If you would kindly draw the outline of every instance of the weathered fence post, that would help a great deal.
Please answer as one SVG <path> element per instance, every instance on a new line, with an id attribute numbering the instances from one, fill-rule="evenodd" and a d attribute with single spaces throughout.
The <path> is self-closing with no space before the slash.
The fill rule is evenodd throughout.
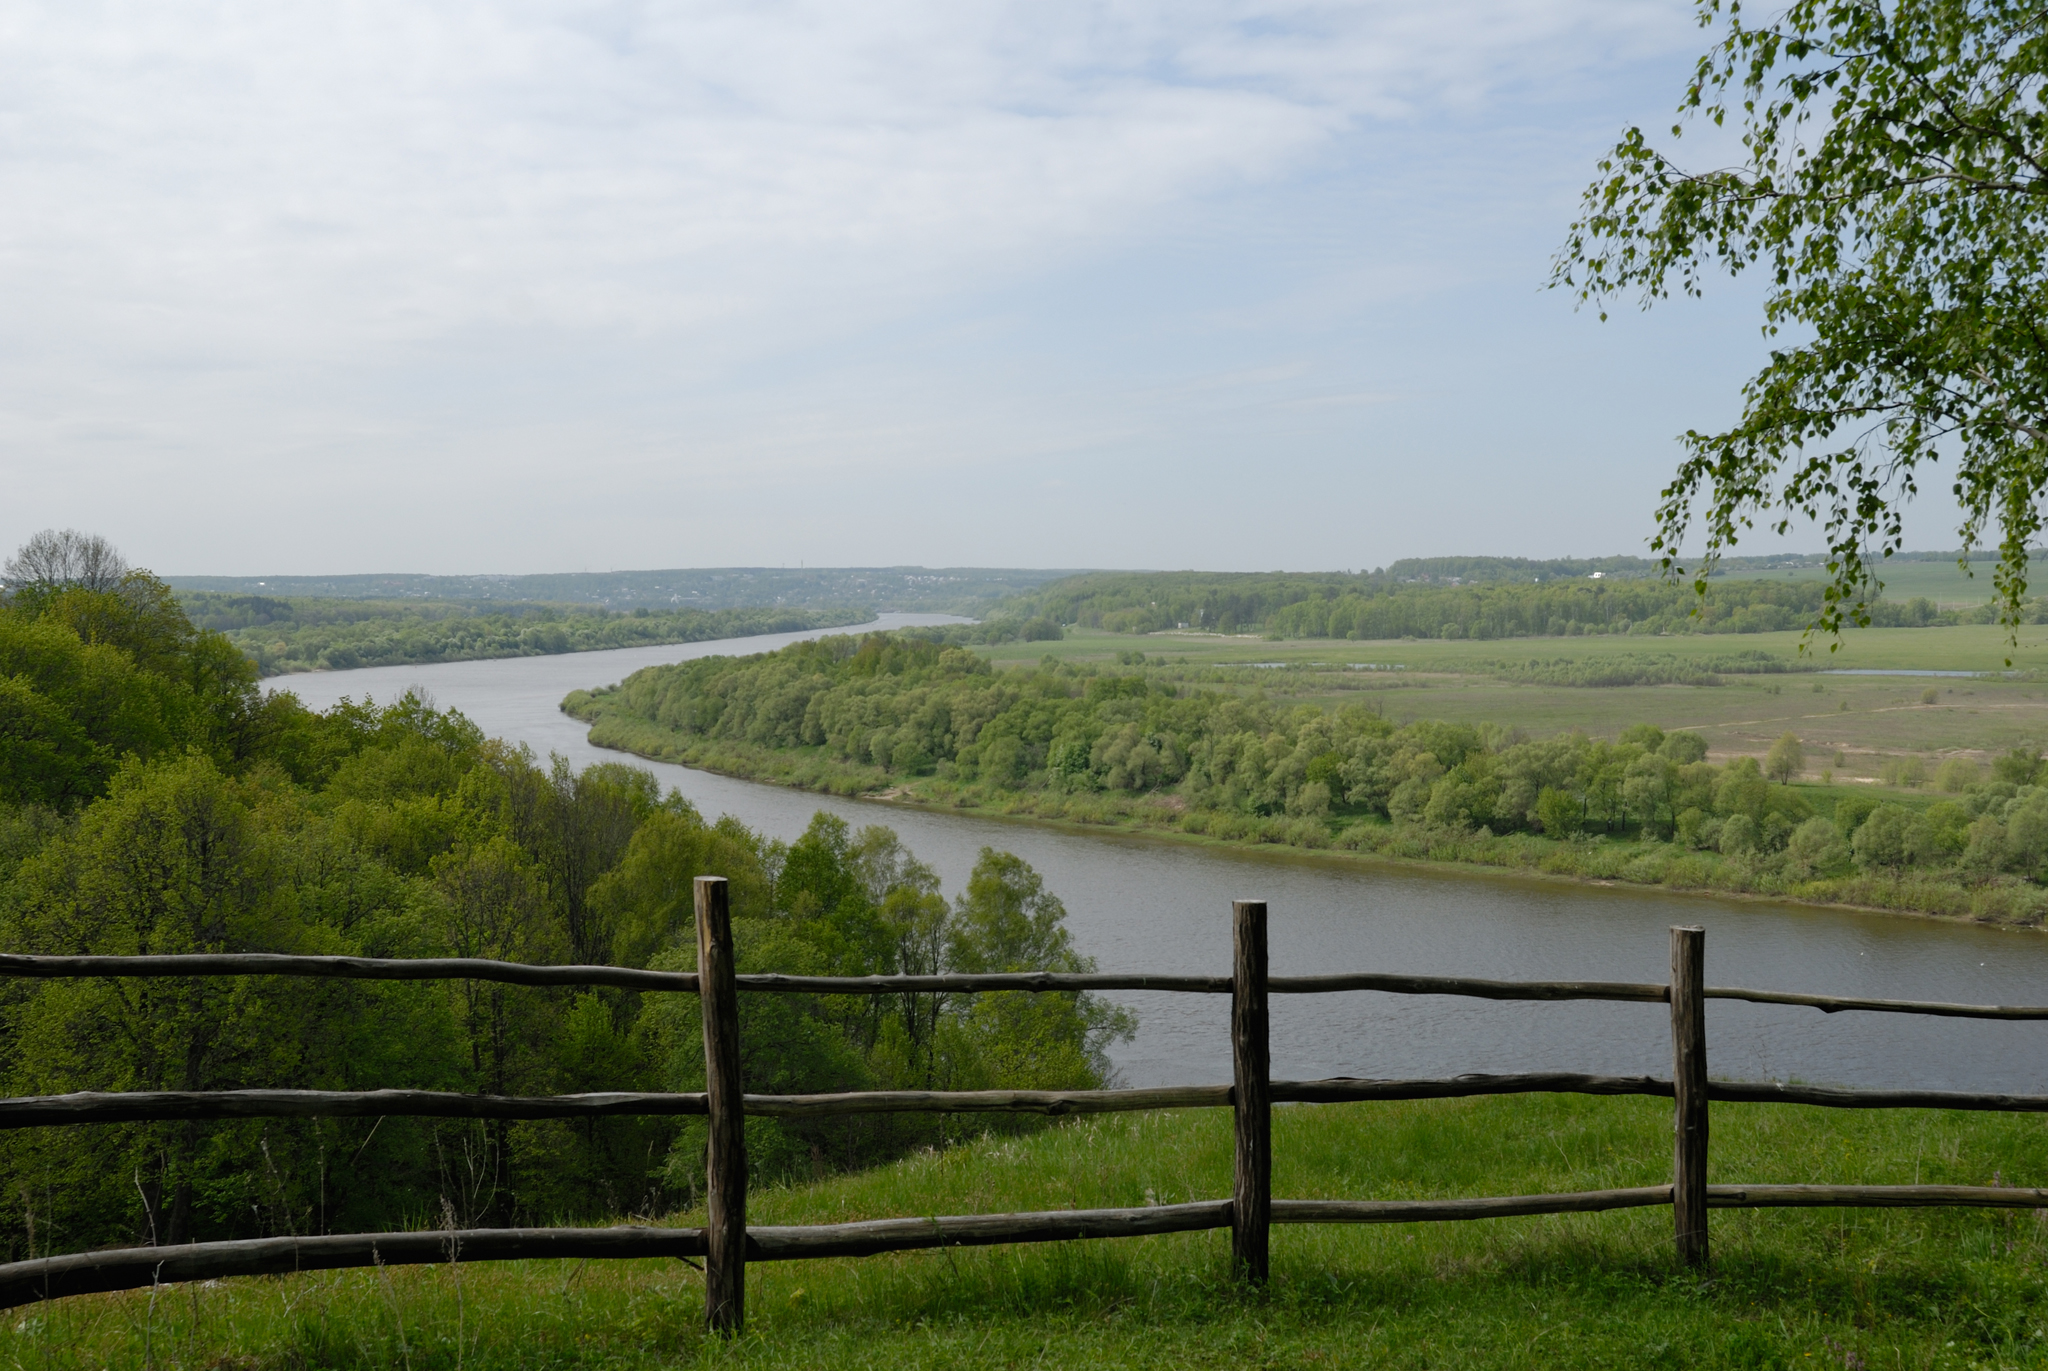
<path id="1" fill-rule="evenodd" d="M 1677 1254 L 1683 1265 L 1700 1266 L 1708 1261 L 1707 1190 L 1709 1119 L 1704 1001 L 1704 928 L 1678 926 L 1671 928 L 1671 1018 L 1673 1038 L 1674 1128 L 1673 1204 Z"/>
<path id="2" fill-rule="evenodd" d="M 1232 1236 L 1233 1268 L 1240 1278 L 1257 1285 L 1268 1279 L 1271 1200 L 1271 1095 L 1267 974 L 1267 907 L 1264 901 L 1236 901 L 1233 905 L 1232 1033 L 1235 1131 Z"/>
<path id="3" fill-rule="evenodd" d="M 727 883 L 723 877 L 699 876 L 694 884 L 698 948 L 698 979 L 704 1040 L 709 1130 L 706 1157 L 707 1212 L 705 1277 L 707 1323 L 714 1332 L 737 1334 L 743 1329 L 744 1315 L 747 1176 L 737 1006 L 737 991 Z"/>

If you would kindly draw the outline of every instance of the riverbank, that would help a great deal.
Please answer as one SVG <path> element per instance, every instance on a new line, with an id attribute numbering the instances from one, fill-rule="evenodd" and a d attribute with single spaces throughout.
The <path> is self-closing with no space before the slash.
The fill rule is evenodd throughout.
<path id="1" fill-rule="evenodd" d="M 32 1306 L 0 1324 L 0 1359 L 61 1370 L 99 1366 L 652 1368 L 687 1361 L 746 1367 L 998 1367 L 1045 1364 L 1151 1367 L 1889 1366 L 1948 1368 L 2041 1365 L 2048 1305 L 2048 1229 L 2025 1211 L 1714 1211 L 1714 1269 L 1704 1278 L 1674 1266 L 1668 1208 L 1437 1224 L 1278 1227 L 1273 1234 L 1273 1288 L 1249 1299 L 1228 1279 L 1228 1235 L 1213 1233 L 750 1266 L 747 1337 L 725 1346 L 703 1335 L 701 1276 L 680 1262 L 541 1262 L 423 1267 L 214 1282 Z M 1670 1104 L 1641 1098 L 1527 1097 L 1279 1108 L 1274 1115 L 1274 1192 L 1286 1198 L 1408 1198 L 1539 1193 L 1664 1183 L 1670 1172 Z M 1078 1120 L 1029 1137 L 982 1140 L 857 1174 L 753 1192 L 750 1223 L 840 1222 L 889 1216 L 1172 1203 L 1230 1192 L 1230 1114 L 1204 1110 Z M 2048 1176 L 2048 1136 L 2027 1116 L 1715 1105 L 1713 1182 L 2035 1184 Z M 662 1223 L 702 1224 L 694 1211 L 662 1217 Z"/>
<path id="2" fill-rule="evenodd" d="M 1079 828 L 1137 832 L 1227 846 L 1525 872 L 1582 881 L 1756 897 L 1820 907 L 1842 907 L 2036 929 L 2048 926 L 2048 889 L 2009 874 L 1967 883 L 1950 873 L 1802 875 L 1779 853 L 1724 854 L 1661 841 L 1586 835 L 1560 841 L 1527 832 L 1496 835 L 1485 830 L 1342 814 L 1307 817 L 1241 815 L 1194 808 L 1175 795 L 1144 796 L 1008 791 L 937 777 L 910 778 L 828 757 L 823 748 L 771 749 L 683 735 L 629 715 L 603 711 L 596 698 L 579 692 L 564 703 L 565 711 L 592 724 L 588 740 L 596 746 L 745 779 L 849 798 L 863 798 L 986 817 L 1038 820 Z"/>

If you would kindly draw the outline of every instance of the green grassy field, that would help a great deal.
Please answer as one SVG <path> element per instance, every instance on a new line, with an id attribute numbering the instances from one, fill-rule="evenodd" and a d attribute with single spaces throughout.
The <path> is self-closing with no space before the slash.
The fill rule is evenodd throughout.
<path id="1" fill-rule="evenodd" d="M 1885 587 L 1885 598 L 1896 601 L 1925 596 L 1945 608 L 1975 607 L 1989 601 L 1993 594 L 1992 577 L 1996 563 L 1980 561 L 1972 562 L 1972 575 L 1965 575 L 1953 560 L 1895 562 L 1882 565 L 1879 576 Z M 1715 580 L 1740 581 L 1772 580 L 1813 582 L 1826 579 L 1825 568 L 1817 567 L 1725 570 Z"/>
<path id="2" fill-rule="evenodd" d="M 753 1266 L 747 1337 L 728 1346 L 703 1337 L 698 1272 L 677 1262 L 545 1263 L 398 1269 L 196 1284 L 19 1309 L 0 1329 L 0 1356 L 17 1368 L 643 1368 L 671 1365 L 921 1367 L 2031 1367 L 2048 1366 L 2048 1230 L 2037 1213 L 2006 1211 L 1717 1211 L 1711 1221 L 1716 1263 L 1704 1276 L 1674 1267 L 1667 1209 L 1454 1224 L 1276 1228 L 1271 1292 L 1247 1297 L 1226 1278 L 1227 1237 L 1218 1233 Z M 1524 1193 L 1662 1183 L 1670 1170 L 1670 1106 L 1648 1100 L 1538 1097 L 1278 1109 L 1275 1118 L 1275 1194 L 1284 1197 L 1409 1197 Z M 1221 1110 L 1076 1121 L 1024 1139 L 987 1139 L 866 1173 L 756 1193 L 749 1215 L 757 1223 L 825 1222 L 884 1216 L 1173 1202 L 1228 1193 L 1231 1126 Z M 2048 1182 L 2048 1130 L 2034 1117 L 1716 1105 L 1712 1181 L 2033 1184 Z"/>
<path id="3" fill-rule="evenodd" d="M 1800 657 L 1801 634 L 1703 635 L 1652 639 L 1610 636 L 1446 642 L 1273 641 L 1177 633 L 1134 636 L 1075 629 L 1059 642 L 1008 644 L 985 651 L 999 664 L 1035 662 L 1045 656 L 1110 665 L 1133 650 L 1166 662 L 1168 676 L 1280 663 L 1236 674 L 1274 699 L 1330 705 L 1361 700 L 1399 722 L 1420 718 L 1502 723 L 1538 736 L 1573 729 L 1609 737 L 1638 722 L 1704 733 L 1715 761 L 1764 753 L 1783 732 L 1795 732 L 1806 745 L 1812 780 L 1826 767 L 1840 780 L 1874 782 L 1890 757 L 1918 755 L 1930 773 L 1943 759 L 1959 755 L 1983 763 L 2011 747 L 2048 745 L 2048 681 L 1994 677 L 1845 676 L 1798 670 L 1768 675 L 1725 675 L 1721 686 L 1656 685 L 1595 688 L 1514 684 L 1489 673 L 1489 664 L 1532 660 L 1609 661 L 1655 653 L 1702 661 L 1755 650 L 1789 664 L 1860 670 L 2003 671 L 2009 654 L 2015 671 L 2048 672 L 2048 628 L 2028 626 L 2015 650 L 1993 625 L 1942 628 L 1856 630 L 1830 656 L 1824 644 Z M 1929 688 L 1938 693 L 1935 705 L 1922 703 Z"/>

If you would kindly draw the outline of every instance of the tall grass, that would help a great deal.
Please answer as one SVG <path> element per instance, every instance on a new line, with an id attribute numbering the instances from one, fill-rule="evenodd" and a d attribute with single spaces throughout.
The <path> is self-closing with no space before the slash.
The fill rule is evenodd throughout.
<path id="1" fill-rule="evenodd" d="M 461 1269 L 413 1268 L 189 1285 L 19 1310 L 0 1332 L 0 1365 L 201 1367 L 632 1368 L 696 1364 L 773 1367 L 1130 1366 L 1577 1366 L 1886 1367 L 2048 1366 L 2048 1232 L 2035 1212 L 1903 1211 L 1716 1212 L 1714 1269 L 1702 1276 L 1673 1266 L 1668 1209 L 1453 1224 L 1276 1228 L 1271 1291 L 1248 1296 L 1229 1281 L 1221 1233 L 753 1266 L 746 1338 L 727 1346 L 702 1335 L 700 1275 L 684 1263 L 522 1263 Z M 1642 1099 L 1527 1098 L 1283 1108 L 1275 1116 L 1276 1195 L 1407 1198 L 1657 1184 L 1669 1175 L 1670 1107 Z M 1173 1202 L 1228 1193 L 1229 1117 L 1206 1111 L 1085 1120 L 1025 1138 L 989 1138 L 861 1174 L 755 1193 L 749 1216 L 757 1223 L 829 1222 L 892 1215 Z M 1770 1105 L 1715 1107 L 1713 1181 L 2028 1184 L 2048 1182 L 2048 1130 L 2038 1118 L 1907 1111 L 1862 1114 Z"/>

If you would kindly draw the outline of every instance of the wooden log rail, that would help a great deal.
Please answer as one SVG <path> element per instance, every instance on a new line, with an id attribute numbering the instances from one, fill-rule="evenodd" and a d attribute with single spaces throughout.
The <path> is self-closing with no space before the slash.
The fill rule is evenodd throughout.
<path id="1" fill-rule="evenodd" d="M 725 881 L 711 876 L 696 881 L 699 974 L 594 966 L 540 966 L 467 958 L 395 959 L 238 954 L 125 957 L 0 955 L 0 977 L 296 976 L 365 980 L 483 980 L 538 987 L 590 986 L 702 996 L 708 1089 L 699 1093 L 607 1092 L 529 1098 L 410 1090 L 263 1090 L 103 1093 L 0 1099 L 0 1129 L 59 1125 L 275 1117 L 592 1118 L 627 1114 L 707 1117 L 707 1218 L 705 1228 L 513 1229 L 274 1238 L 75 1254 L 0 1265 L 0 1307 L 74 1294 L 223 1276 L 400 1264 L 571 1257 L 704 1258 L 708 1324 L 730 1334 L 743 1328 L 746 1261 L 859 1256 L 940 1247 L 1129 1236 L 1229 1228 L 1233 1269 L 1253 1284 L 1266 1280 L 1271 1224 L 1449 1221 L 1670 1205 L 1680 1261 L 1702 1265 L 1708 1258 L 1707 1211 L 1718 1208 L 1951 1205 L 2048 1209 L 2048 1189 L 1954 1186 L 1707 1185 L 1709 1103 L 1791 1103 L 1831 1108 L 1924 1108 L 2048 1113 L 2048 1096 L 1713 1081 L 1707 1073 L 1705 1003 L 1712 998 L 1821 1009 L 2003 1020 L 2048 1020 L 2048 1008 L 1813 995 L 1704 985 L 1704 932 L 1673 928 L 1671 982 L 1515 981 L 1373 973 L 1278 977 L 1268 975 L 1264 902 L 1236 902 L 1230 976 L 1168 976 L 1026 972 L 965 975 L 836 977 L 736 974 Z M 1230 1107 L 1235 1139 L 1231 1198 L 1146 1208 L 885 1219 L 797 1228 L 748 1226 L 744 1120 L 906 1112 L 1078 1114 L 1198 1107 Z M 884 1091 L 782 1096 L 742 1093 L 736 995 L 742 992 L 852 995 L 996 992 L 1167 991 L 1231 996 L 1232 1084 L 1132 1090 Z M 1674 1100 L 1671 1184 L 1557 1195 L 1395 1200 L 1275 1199 L 1271 1193 L 1271 1109 L 1274 1104 L 1456 1098 L 1533 1092 L 1655 1096 Z M 1268 996 L 1359 991 L 1520 1001 L 1617 1001 L 1668 1005 L 1674 1062 L 1671 1078 L 1550 1072 L 1423 1079 L 1271 1080 L 1268 1043 Z"/>
<path id="2" fill-rule="evenodd" d="M 135 956 L 0 954 L 0 978 L 272 976 L 404 981 L 470 979 L 541 987 L 600 986 L 654 992 L 699 993 L 697 973 L 583 965 L 542 966 L 469 958 L 377 958 L 250 953 Z M 984 974 L 821 977 L 760 973 L 735 976 L 736 987 L 744 992 L 830 994 L 1146 991 L 1231 994 L 1231 976 L 1021 972 Z M 1379 973 L 1267 977 L 1270 994 L 1315 994 L 1355 991 L 1527 1001 L 1589 1000 L 1668 1003 L 1669 985 L 1653 983 L 1502 980 Z M 1823 995 L 1706 985 L 1704 998 L 1814 1008 L 1826 1013 L 1857 1011 L 2022 1021 L 2048 1020 L 2048 1006 L 2009 1006 Z"/>
<path id="3" fill-rule="evenodd" d="M 367 1267 L 514 1260 L 703 1258 L 708 1251 L 704 1228 L 623 1227 L 492 1229 L 270 1238 L 122 1249 L 41 1258 L 0 1265 L 0 1309 L 71 1296 L 221 1278 Z M 1155 1235 L 1229 1228 L 1233 1202 L 1218 1200 L 1135 1208 L 885 1219 L 825 1225 L 749 1227 L 745 1255 L 751 1261 L 860 1257 L 927 1249 Z M 1525 1196 L 1404 1200 L 1272 1200 L 1270 1218 L 1273 1224 L 1381 1224 L 1457 1221 L 1594 1212 L 1668 1205 L 1671 1185 Z M 2048 1189 L 1948 1186 L 1723 1185 L 1707 1187 L 1708 1208 L 1833 1207 L 1962 1207 L 2048 1210 Z"/>
<path id="4" fill-rule="evenodd" d="M 638 1116 L 706 1116 L 706 1093 L 610 1092 L 524 1097 L 399 1090 L 336 1092 L 305 1090 L 236 1090 L 213 1092 L 91 1092 L 0 1099 L 0 1129 L 128 1122 L 209 1121 L 241 1118 L 408 1117 L 522 1120 Z M 741 1108 L 747 1116 L 787 1119 L 894 1113 L 1014 1113 L 1058 1117 L 1108 1113 L 1235 1106 L 1233 1085 L 1207 1085 L 1114 1090 L 873 1091 L 802 1095 L 744 1095 Z M 1671 1079 L 1548 1072 L 1413 1079 L 1337 1078 L 1269 1083 L 1273 1103 L 1327 1103 L 1440 1099 L 1531 1093 L 1674 1097 Z M 2048 1095 L 1836 1088 L 1793 1084 L 1709 1081 L 1705 1093 L 1712 1102 L 1797 1104 L 1848 1109 L 1916 1108 L 2000 1112 L 2048 1112 Z"/>

